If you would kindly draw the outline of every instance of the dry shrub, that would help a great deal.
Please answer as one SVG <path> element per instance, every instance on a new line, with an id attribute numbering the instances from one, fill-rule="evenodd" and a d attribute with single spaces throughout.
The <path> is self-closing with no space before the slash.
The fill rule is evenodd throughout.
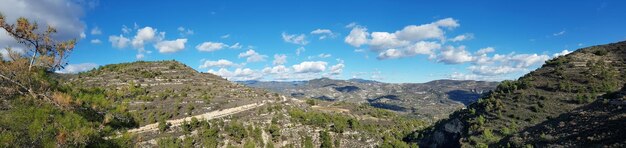
<path id="1" fill-rule="evenodd" d="M 62 131 L 58 133 L 56 137 L 57 144 L 64 145 L 66 143 L 67 139 L 67 134 L 64 132 Z"/>
<path id="2" fill-rule="evenodd" d="M 72 100 L 71 96 L 64 93 L 58 92 L 54 92 L 52 96 L 53 101 L 54 101 L 58 104 L 62 106 L 67 107 L 71 106 L 73 101 Z"/>

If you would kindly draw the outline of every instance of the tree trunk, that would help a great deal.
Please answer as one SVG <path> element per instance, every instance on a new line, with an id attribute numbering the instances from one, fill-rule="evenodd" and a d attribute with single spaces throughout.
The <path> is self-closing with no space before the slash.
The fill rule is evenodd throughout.
<path id="1" fill-rule="evenodd" d="M 34 63 L 34 62 L 37 52 L 37 50 L 34 51 L 36 52 L 34 52 L 32 57 L 31 57 L 29 66 L 29 70 L 30 72 L 32 67 Z"/>

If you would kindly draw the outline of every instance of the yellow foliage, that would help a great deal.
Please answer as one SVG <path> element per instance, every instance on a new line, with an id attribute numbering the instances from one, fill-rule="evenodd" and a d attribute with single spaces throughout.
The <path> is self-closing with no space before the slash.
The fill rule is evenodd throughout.
<path id="1" fill-rule="evenodd" d="M 53 101 L 54 101 L 58 104 L 62 106 L 67 107 L 71 105 L 72 105 L 73 102 L 71 96 L 64 93 L 58 92 L 54 92 L 52 96 Z"/>

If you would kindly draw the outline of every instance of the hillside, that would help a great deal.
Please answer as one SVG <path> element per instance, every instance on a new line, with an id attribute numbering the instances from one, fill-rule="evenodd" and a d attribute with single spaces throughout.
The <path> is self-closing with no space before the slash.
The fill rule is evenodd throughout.
<path id="1" fill-rule="evenodd" d="M 336 80 L 325 78 L 320 78 L 307 81 L 281 82 L 245 81 L 240 83 L 248 86 L 267 89 L 284 95 L 304 99 L 311 98 L 321 100 L 338 102 L 342 101 L 360 104 L 365 103 L 375 107 L 409 114 L 419 117 L 423 119 L 435 121 L 445 117 L 454 111 L 465 107 L 464 104 L 468 104 L 478 99 L 482 93 L 494 89 L 497 84 L 496 82 L 472 81 L 442 80 L 438 80 L 425 83 L 405 83 L 397 84 L 358 79 L 342 80 Z"/>
<path id="2" fill-rule="evenodd" d="M 531 146 L 540 147 L 547 146 L 551 147 L 591 145 L 612 145 L 616 147 L 624 147 L 623 133 L 618 133 L 625 128 L 614 124 L 623 123 L 625 116 L 623 111 L 624 100 L 614 95 L 604 95 L 620 90 L 626 82 L 626 42 L 620 42 L 611 44 L 595 46 L 580 49 L 570 54 L 547 61 L 542 67 L 514 81 L 504 81 L 496 89 L 472 104 L 466 109 L 454 113 L 447 119 L 440 122 L 424 132 L 418 132 L 407 138 L 419 143 L 425 147 L 462 147 L 475 146 L 479 147 L 492 146 L 509 146 L 516 147 Z"/>
<path id="3" fill-rule="evenodd" d="M 513 143 L 531 145 L 538 147 L 557 147 L 561 146 L 568 147 L 599 147 L 603 146 L 612 147 L 622 147 L 626 145 L 626 128 L 623 127 L 626 122 L 626 87 L 622 87 L 621 91 L 610 93 L 591 103 L 577 108 L 569 112 L 562 114 L 555 118 L 549 119 L 543 122 L 525 129 L 516 134 L 504 138 L 499 144 L 504 145 L 508 143 Z"/>
<path id="4" fill-rule="evenodd" d="M 109 90 L 129 90 L 131 97 L 127 100 L 128 106 L 128 110 L 138 117 L 143 117 L 138 119 L 140 125 L 144 125 L 148 123 L 152 123 L 163 117 L 172 118 L 179 118 L 191 115 L 195 115 L 213 110 L 217 110 L 227 108 L 270 100 L 280 100 L 279 95 L 229 82 L 221 77 L 206 73 L 200 73 L 189 67 L 181 63 L 174 61 L 163 61 L 161 62 L 139 62 L 108 65 L 104 66 L 92 71 L 82 73 L 69 79 L 69 83 L 86 88 L 97 88 Z"/>
<path id="5" fill-rule="evenodd" d="M 105 97 L 116 100 L 125 106 L 124 111 L 129 113 L 138 126 L 122 130 L 108 137 L 115 139 L 122 138 L 129 139 L 136 146 L 172 146 L 191 145 L 213 147 L 256 145 L 261 147 L 267 145 L 279 147 L 301 147 L 305 145 L 321 145 L 326 141 L 337 147 L 373 147 L 381 145 L 408 145 L 400 139 L 417 129 L 425 128 L 427 124 L 423 121 L 398 115 L 394 113 L 364 105 L 321 101 L 305 101 L 230 82 L 212 74 L 198 72 L 176 61 L 160 61 L 156 62 L 139 62 L 107 65 L 94 70 L 74 75 L 62 75 L 68 85 L 85 89 L 94 89 L 113 94 Z"/>

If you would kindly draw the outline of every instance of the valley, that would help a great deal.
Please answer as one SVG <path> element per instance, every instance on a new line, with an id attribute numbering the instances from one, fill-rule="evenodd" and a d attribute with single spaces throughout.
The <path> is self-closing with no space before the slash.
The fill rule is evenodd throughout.
<path id="1" fill-rule="evenodd" d="M 439 80 L 423 83 L 408 83 L 398 84 L 386 83 L 368 80 L 351 79 L 349 80 L 335 80 L 327 78 L 320 78 L 307 81 L 283 82 L 243 81 L 238 83 L 255 88 L 266 89 L 283 95 L 301 99 L 314 99 L 323 101 L 338 102 L 364 103 L 379 108 L 385 109 L 412 116 L 433 122 L 445 118 L 452 112 L 463 108 L 467 105 L 474 102 L 480 97 L 482 93 L 495 89 L 497 82 L 473 81 Z"/>

